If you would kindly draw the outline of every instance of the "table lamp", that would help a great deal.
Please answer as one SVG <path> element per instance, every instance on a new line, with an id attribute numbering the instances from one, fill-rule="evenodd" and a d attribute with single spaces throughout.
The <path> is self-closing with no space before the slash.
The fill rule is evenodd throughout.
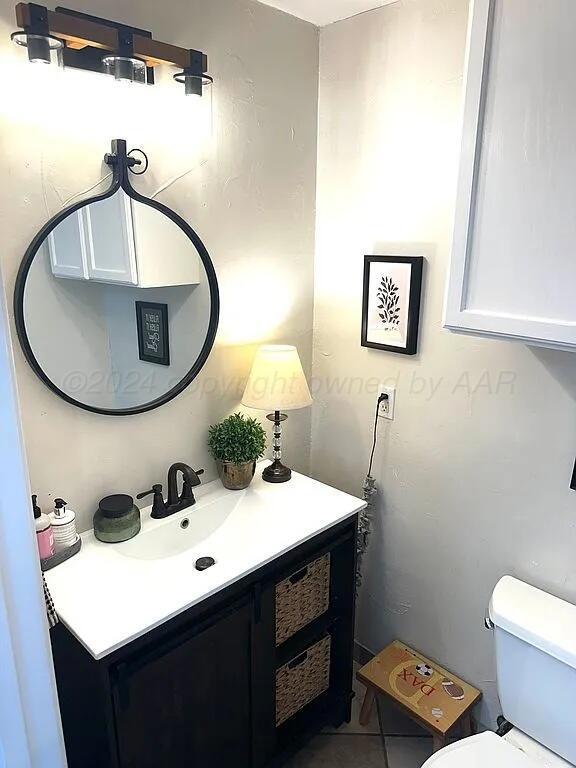
<path id="1" fill-rule="evenodd" d="M 266 482 L 281 483 L 290 480 L 292 471 L 281 463 L 281 423 L 287 419 L 287 415 L 281 411 L 300 409 L 312 405 L 312 399 L 296 347 L 287 345 L 265 345 L 258 348 L 242 400 L 242 404 L 250 408 L 274 411 L 266 417 L 274 422 L 273 443 L 273 462 L 263 470 L 262 477 Z"/>

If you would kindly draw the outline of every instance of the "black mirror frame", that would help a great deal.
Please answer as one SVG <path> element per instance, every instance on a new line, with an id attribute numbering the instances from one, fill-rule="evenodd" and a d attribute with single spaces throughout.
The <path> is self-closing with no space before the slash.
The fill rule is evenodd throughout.
<path id="1" fill-rule="evenodd" d="M 104 193 L 68 206 L 49 220 L 36 235 L 27 249 L 18 271 L 14 292 L 14 310 L 16 330 L 25 358 L 39 379 L 56 394 L 70 404 L 94 413 L 113 416 L 130 416 L 153 410 L 169 402 L 186 389 L 202 369 L 213 347 L 218 326 L 220 302 L 217 278 L 211 258 L 201 239 L 186 221 L 171 209 L 156 200 L 143 196 L 131 186 L 128 170 L 139 163 L 128 154 L 126 141 L 122 139 L 112 140 L 112 152 L 105 155 L 105 162 L 113 168 L 112 184 Z M 154 208 L 172 220 L 186 235 L 196 248 L 207 274 L 211 303 L 210 317 L 207 335 L 198 357 L 186 375 L 171 389 L 161 396 L 143 405 L 125 409 L 108 409 L 95 407 L 74 399 L 54 384 L 47 376 L 34 355 L 27 334 L 24 317 L 24 293 L 27 276 L 38 250 L 52 230 L 71 214 L 88 205 L 108 198 L 115 194 L 120 188 L 131 198 Z"/>

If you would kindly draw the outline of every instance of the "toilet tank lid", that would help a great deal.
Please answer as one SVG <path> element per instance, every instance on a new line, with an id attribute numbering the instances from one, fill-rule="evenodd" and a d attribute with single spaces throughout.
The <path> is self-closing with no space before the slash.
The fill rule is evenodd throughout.
<path id="1" fill-rule="evenodd" d="M 576 669 L 576 606 L 510 576 L 504 576 L 495 587 L 490 603 L 489 614 L 494 625 L 504 630 Z"/>

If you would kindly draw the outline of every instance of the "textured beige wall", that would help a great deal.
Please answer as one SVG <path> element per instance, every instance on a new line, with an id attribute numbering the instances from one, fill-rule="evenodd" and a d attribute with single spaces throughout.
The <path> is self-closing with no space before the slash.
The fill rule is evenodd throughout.
<path id="1" fill-rule="evenodd" d="M 488 706 L 481 714 L 486 723 L 498 714 L 491 634 L 482 627 L 490 592 L 501 574 L 510 573 L 574 601 L 576 597 L 576 496 L 568 488 L 576 446 L 576 357 L 571 354 L 451 335 L 441 328 L 444 287 L 449 258 L 460 135 L 460 113 L 467 12 L 467 0 L 403 0 L 396 4 L 331 26 L 321 31 L 320 117 L 315 282 L 314 378 L 319 390 L 313 412 L 312 474 L 350 492 L 360 493 L 367 468 L 375 403 L 374 382 L 390 380 L 397 383 L 396 420 L 382 423 L 373 472 L 381 489 L 359 610 L 358 640 L 375 651 L 398 636 L 483 688 Z M 412 359 L 359 346 L 364 253 L 425 255 L 428 263 L 421 323 L 420 354 Z"/>
<path id="2" fill-rule="evenodd" d="M 165 479 L 168 465 L 177 459 L 207 469 L 206 480 L 216 475 L 205 446 L 207 426 L 236 407 L 257 344 L 266 341 L 297 343 L 306 369 L 310 371 L 312 312 L 318 55 L 318 31 L 311 25 L 250 0 L 172 0 L 168 3 L 75 0 L 77 9 L 151 29 L 158 39 L 207 51 L 215 84 L 213 95 L 213 130 L 208 139 L 191 101 L 172 83 L 135 91 L 93 76 L 28 65 L 24 53 L 7 39 L 14 28 L 14 2 L 0 0 L 0 59 L 4 75 L 0 108 L 0 229 L 2 233 L 2 268 L 10 301 L 19 261 L 34 234 L 68 197 L 92 185 L 107 171 L 101 160 L 113 137 L 125 138 L 150 153 L 151 171 L 134 185 L 150 194 L 171 178 L 192 171 L 157 196 L 195 226 L 211 253 L 220 281 L 222 312 L 218 340 L 209 361 L 195 385 L 165 407 L 141 416 L 118 418 L 100 416 L 81 411 L 58 399 L 35 377 L 15 343 L 17 373 L 32 486 L 46 508 L 52 496 L 63 496 L 79 513 L 81 529 L 88 528 L 98 499 L 107 493 L 124 491 L 133 494 Z M 308 469 L 310 411 L 295 412 L 286 431 L 286 456 L 296 469 Z"/>

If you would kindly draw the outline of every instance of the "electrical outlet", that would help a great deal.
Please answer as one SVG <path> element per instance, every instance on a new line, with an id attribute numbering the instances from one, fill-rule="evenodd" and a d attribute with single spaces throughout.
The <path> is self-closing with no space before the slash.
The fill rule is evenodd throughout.
<path id="1" fill-rule="evenodd" d="M 396 387 L 391 386 L 382 386 L 379 391 L 379 395 L 383 394 L 388 396 L 380 404 L 378 414 L 379 418 L 384 418 L 390 420 L 394 420 Z"/>

